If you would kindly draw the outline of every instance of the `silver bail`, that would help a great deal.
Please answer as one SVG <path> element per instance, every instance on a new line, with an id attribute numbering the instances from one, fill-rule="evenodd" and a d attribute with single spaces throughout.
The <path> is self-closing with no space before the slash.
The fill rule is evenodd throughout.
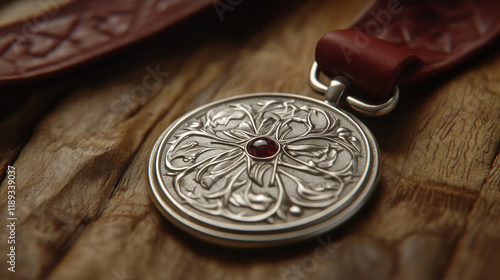
<path id="1" fill-rule="evenodd" d="M 340 76 L 334 77 L 328 86 L 322 83 L 319 79 L 320 71 L 319 72 L 317 62 L 314 62 L 311 68 L 309 80 L 312 88 L 316 91 L 325 95 L 325 99 L 328 103 L 336 106 L 340 106 L 341 101 L 344 100 L 346 105 L 353 110 L 361 114 L 374 117 L 377 116 L 384 116 L 393 110 L 396 106 L 399 100 L 399 87 L 395 86 L 393 95 L 387 102 L 380 104 L 369 104 L 354 97 L 346 94 L 347 88 L 352 84 L 346 77 Z"/>
<path id="2" fill-rule="evenodd" d="M 330 104 L 338 106 L 351 83 L 348 79 L 342 76 L 335 76 L 330 83 L 325 93 L 325 100 Z"/>

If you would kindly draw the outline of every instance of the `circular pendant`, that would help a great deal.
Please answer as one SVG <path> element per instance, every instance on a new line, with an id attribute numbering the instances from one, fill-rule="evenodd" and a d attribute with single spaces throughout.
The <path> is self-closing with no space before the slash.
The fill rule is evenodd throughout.
<path id="1" fill-rule="evenodd" d="M 379 166 L 378 147 L 370 131 L 354 117 L 324 102 L 292 94 L 262 93 L 234 97 L 209 104 L 186 114 L 175 122 L 162 134 L 153 148 L 149 163 L 149 177 L 151 194 L 156 206 L 169 221 L 191 234 L 209 241 L 230 246 L 266 246 L 283 244 L 301 240 L 321 234 L 339 225 L 355 213 L 365 202 L 378 182 Z"/>

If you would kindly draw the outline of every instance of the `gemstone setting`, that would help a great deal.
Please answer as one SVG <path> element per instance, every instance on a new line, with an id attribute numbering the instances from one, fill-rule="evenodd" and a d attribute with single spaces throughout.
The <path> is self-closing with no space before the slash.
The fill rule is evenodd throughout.
<path id="1" fill-rule="evenodd" d="M 267 159 L 275 157 L 280 150 L 280 146 L 278 142 L 268 137 L 258 137 L 247 142 L 246 147 L 246 152 L 251 156 L 257 159 Z"/>

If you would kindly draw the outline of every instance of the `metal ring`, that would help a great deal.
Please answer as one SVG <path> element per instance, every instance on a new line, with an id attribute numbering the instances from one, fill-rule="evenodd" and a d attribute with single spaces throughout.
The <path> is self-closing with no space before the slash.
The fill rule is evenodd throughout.
<path id="1" fill-rule="evenodd" d="M 389 100 L 384 103 L 380 104 L 370 104 L 362 101 L 352 96 L 346 96 L 345 101 L 348 107 L 361 114 L 369 116 L 382 116 L 387 114 L 393 110 L 396 106 L 399 100 L 399 87 L 395 85 L 393 96 Z M 319 79 L 320 70 L 319 72 L 317 62 L 314 62 L 311 68 L 310 74 L 309 78 L 311 87 L 316 91 L 323 94 L 327 93 L 330 87 L 322 83 Z M 333 84 L 343 84 L 344 86 L 341 90 L 349 85 L 338 79 L 334 79 L 335 83 Z M 335 96 L 337 100 L 343 92 Z M 347 78 L 341 77 L 345 80 Z"/>

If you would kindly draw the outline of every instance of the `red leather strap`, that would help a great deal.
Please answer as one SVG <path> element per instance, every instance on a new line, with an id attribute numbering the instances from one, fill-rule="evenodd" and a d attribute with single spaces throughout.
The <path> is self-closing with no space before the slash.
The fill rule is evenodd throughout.
<path id="1" fill-rule="evenodd" d="M 412 1 L 383 0 L 373 2 L 352 25 L 351 29 L 334 31 L 323 36 L 318 43 L 316 51 L 316 59 L 319 69 L 331 76 L 340 75 L 349 78 L 354 85 L 363 92 L 365 99 L 376 100 L 386 99 L 395 85 L 403 86 L 418 82 L 437 75 L 454 67 L 476 53 L 500 34 L 500 4 L 495 0 L 454 0 L 436 1 L 428 0 Z"/>
<path id="2" fill-rule="evenodd" d="M 163 0 L 155 1 L 133 0 L 81 0 L 72 2 L 58 9 L 51 10 L 27 20 L 9 25 L 0 28 L 0 84 L 15 81 L 26 81 L 33 78 L 60 72 L 86 61 L 91 60 L 120 48 L 126 45 L 149 36 L 174 24 L 202 9 L 212 5 L 218 1 L 210 0 Z"/>

